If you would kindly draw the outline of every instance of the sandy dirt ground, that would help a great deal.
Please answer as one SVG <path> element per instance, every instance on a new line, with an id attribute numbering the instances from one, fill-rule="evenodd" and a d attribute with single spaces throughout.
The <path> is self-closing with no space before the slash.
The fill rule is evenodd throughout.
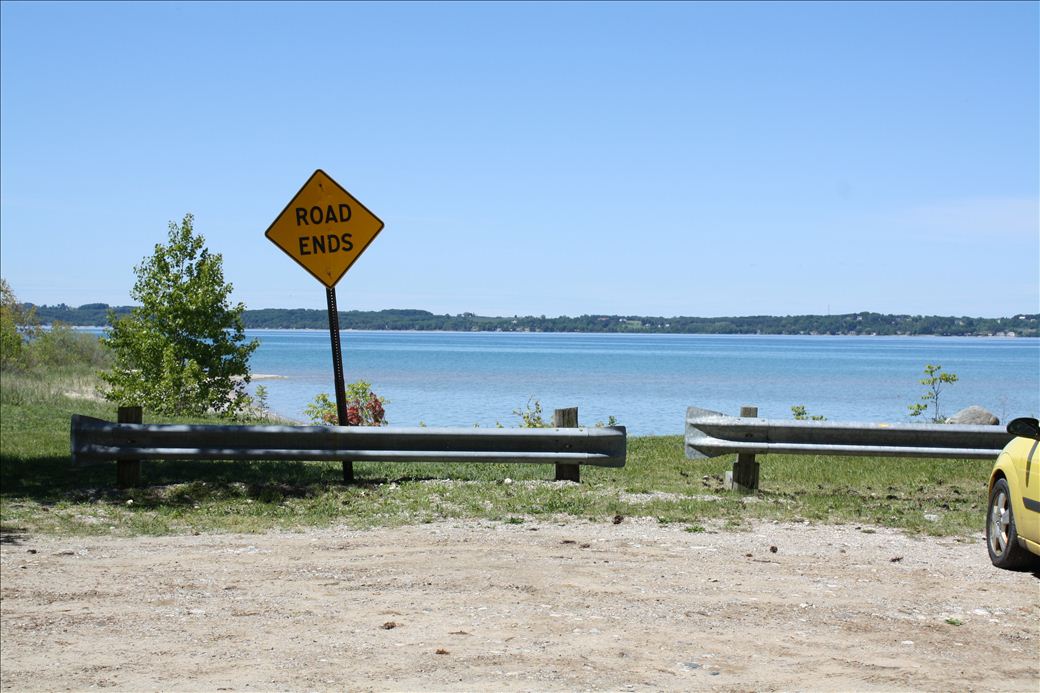
<path id="1" fill-rule="evenodd" d="M 981 536 L 971 541 L 909 537 L 887 529 L 761 523 L 749 531 L 692 533 L 646 520 L 626 519 L 619 524 L 466 522 L 366 531 L 331 529 L 257 535 L 212 535 L 133 539 L 6 537 L 2 549 L 2 614 L 0 684 L 4 691 L 109 689 L 128 690 L 621 690 L 1040 691 L 1040 581 L 1032 574 L 1000 571 L 989 565 Z"/>

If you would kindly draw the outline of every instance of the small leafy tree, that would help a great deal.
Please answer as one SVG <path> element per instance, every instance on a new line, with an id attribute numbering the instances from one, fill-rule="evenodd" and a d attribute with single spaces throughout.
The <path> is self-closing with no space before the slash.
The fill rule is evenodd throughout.
<path id="1" fill-rule="evenodd" d="M 936 423 L 942 423 L 946 420 L 942 415 L 939 407 L 940 395 L 945 385 L 957 382 L 958 378 L 956 374 L 942 372 L 942 365 L 927 364 L 924 370 L 926 377 L 918 381 L 927 388 L 926 392 L 919 398 L 924 401 L 908 405 L 910 417 L 918 417 L 931 407 L 932 415 L 931 422 Z"/>
<path id="2" fill-rule="evenodd" d="M 813 415 L 808 413 L 806 407 L 803 405 L 794 405 L 790 407 L 794 420 L 801 420 L 822 421 L 826 420 L 826 417 L 821 415 Z"/>
<path id="3" fill-rule="evenodd" d="M 382 426 L 387 424 L 384 405 L 387 403 L 385 399 L 375 394 L 371 389 L 371 384 L 362 380 L 346 385 L 345 392 L 346 396 L 347 426 Z M 338 425 L 338 414 L 336 404 L 327 393 L 320 393 L 305 409 L 305 413 L 313 423 L 328 425 Z"/>
<path id="4" fill-rule="evenodd" d="M 233 285 L 224 282 L 221 254 L 210 254 L 201 235 L 193 232 L 193 216 L 187 213 L 180 224 L 170 222 L 167 244 L 156 244 L 154 253 L 134 269 L 137 278 L 130 296 L 140 304 L 122 319 L 109 310 L 109 326 L 102 341 L 113 350 L 115 362 L 111 370 L 101 374 L 103 395 L 110 401 L 141 406 L 157 413 L 197 416 L 212 411 L 228 417 L 238 415 L 250 401 L 243 388 L 250 378 L 248 359 L 260 342 L 245 339 L 242 315 L 245 305 L 229 303 Z"/>
<path id="5" fill-rule="evenodd" d="M 511 413 L 521 419 L 520 428 L 549 428 L 551 424 L 545 420 L 541 402 L 533 397 L 530 397 L 524 409 L 516 409 Z"/>
<path id="6" fill-rule="evenodd" d="M 270 416 L 269 401 L 269 394 L 267 388 L 262 385 L 258 385 L 255 390 L 253 401 L 256 411 L 257 416 L 262 419 L 266 420 Z"/>
<path id="7" fill-rule="evenodd" d="M 0 366 L 7 368 L 20 364 L 25 356 L 26 348 L 26 338 L 36 335 L 39 330 L 33 310 L 24 311 L 9 285 L 5 279 L 0 278 Z"/>

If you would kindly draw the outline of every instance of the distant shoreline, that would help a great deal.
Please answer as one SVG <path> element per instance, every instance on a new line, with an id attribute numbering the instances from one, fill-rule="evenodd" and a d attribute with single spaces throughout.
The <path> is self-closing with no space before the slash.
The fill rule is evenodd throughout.
<path id="1" fill-rule="evenodd" d="M 378 311 L 340 311 L 339 318 L 344 331 L 482 332 L 499 333 L 664 334 L 831 336 L 960 336 L 1016 338 L 1040 337 L 1040 314 L 1022 314 L 993 318 L 958 316 L 897 315 L 866 312 L 836 315 L 751 316 L 715 317 L 611 315 L 490 317 L 467 313 L 441 315 L 418 309 L 387 309 Z M 246 329 L 283 329 L 328 330 L 328 312 L 322 309 L 259 309 L 244 311 L 242 317 Z M 133 307 L 90 303 L 79 307 L 22 304 L 34 309 L 38 320 L 46 324 L 60 322 L 74 326 L 105 327 L 110 311 L 117 316 L 128 315 Z"/>
<path id="2" fill-rule="evenodd" d="M 1025 339 L 1037 339 L 1033 336 L 976 334 L 968 335 L 917 334 L 835 334 L 737 333 L 681 333 L 659 332 L 597 332 L 555 331 L 520 331 L 409 329 L 341 328 L 340 333 L 385 332 L 407 334 L 501 334 L 564 335 L 575 334 L 621 336 L 672 336 L 676 337 L 689 336 L 718 337 L 820 337 L 897 338 L 998 339 L 1002 340 Z M 327 333 L 329 328 L 257 327 L 246 327 L 246 332 L 272 332 Z M 104 330 L 108 325 L 71 325 L 73 330 Z M 271 375 L 263 375 L 262 378 L 283 378 L 287 376 Z M 254 380 L 259 376 L 253 375 Z"/>

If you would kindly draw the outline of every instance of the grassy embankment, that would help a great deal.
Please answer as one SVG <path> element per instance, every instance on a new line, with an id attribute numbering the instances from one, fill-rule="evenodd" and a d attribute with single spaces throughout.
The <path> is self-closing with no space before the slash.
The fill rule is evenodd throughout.
<path id="1" fill-rule="evenodd" d="M 746 497 L 722 489 L 722 477 L 733 461 L 729 457 L 697 462 L 685 461 L 681 436 L 630 438 L 627 467 L 620 469 L 582 468 L 582 484 L 553 483 L 550 465 L 408 464 L 355 463 L 356 485 L 341 485 L 339 463 L 249 462 L 142 462 L 144 487 L 124 490 L 115 488 L 115 463 L 73 469 L 69 459 L 69 421 L 73 412 L 115 420 L 115 406 L 81 396 L 93 389 L 89 366 L 2 373 L 0 380 L 0 540 L 26 534 L 128 535 L 290 529 L 339 524 L 362 527 L 423 523 L 450 518 L 478 518 L 509 523 L 566 517 L 609 523 L 616 515 L 655 518 L 660 523 L 675 523 L 692 532 L 745 528 L 752 519 L 841 523 L 888 526 L 931 535 L 970 535 L 982 528 L 988 461 L 969 461 L 775 456 L 761 457 L 761 493 Z"/>

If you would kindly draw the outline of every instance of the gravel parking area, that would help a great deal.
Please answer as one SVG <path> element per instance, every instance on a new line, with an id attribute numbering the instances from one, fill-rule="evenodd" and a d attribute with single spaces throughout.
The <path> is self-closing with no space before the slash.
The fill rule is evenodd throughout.
<path id="1" fill-rule="evenodd" d="M 626 518 L 616 524 L 459 522 L 363 531 L 335 528 L 286 533 L 125 538 L 4 537 L 1 556 L 0 684 L 5 691 L 110 688 L 122 690 L 828 690 L 952 690 L 1037 691 L 1040 686 L 1040 582 L 1033 574 L 999 571 L 989 564 L 981 535 L 970 540 L 921 538 L 882 528 L 763 523 L 741 532 L 709 527 L 693 534 L 679 526 Z"/>

